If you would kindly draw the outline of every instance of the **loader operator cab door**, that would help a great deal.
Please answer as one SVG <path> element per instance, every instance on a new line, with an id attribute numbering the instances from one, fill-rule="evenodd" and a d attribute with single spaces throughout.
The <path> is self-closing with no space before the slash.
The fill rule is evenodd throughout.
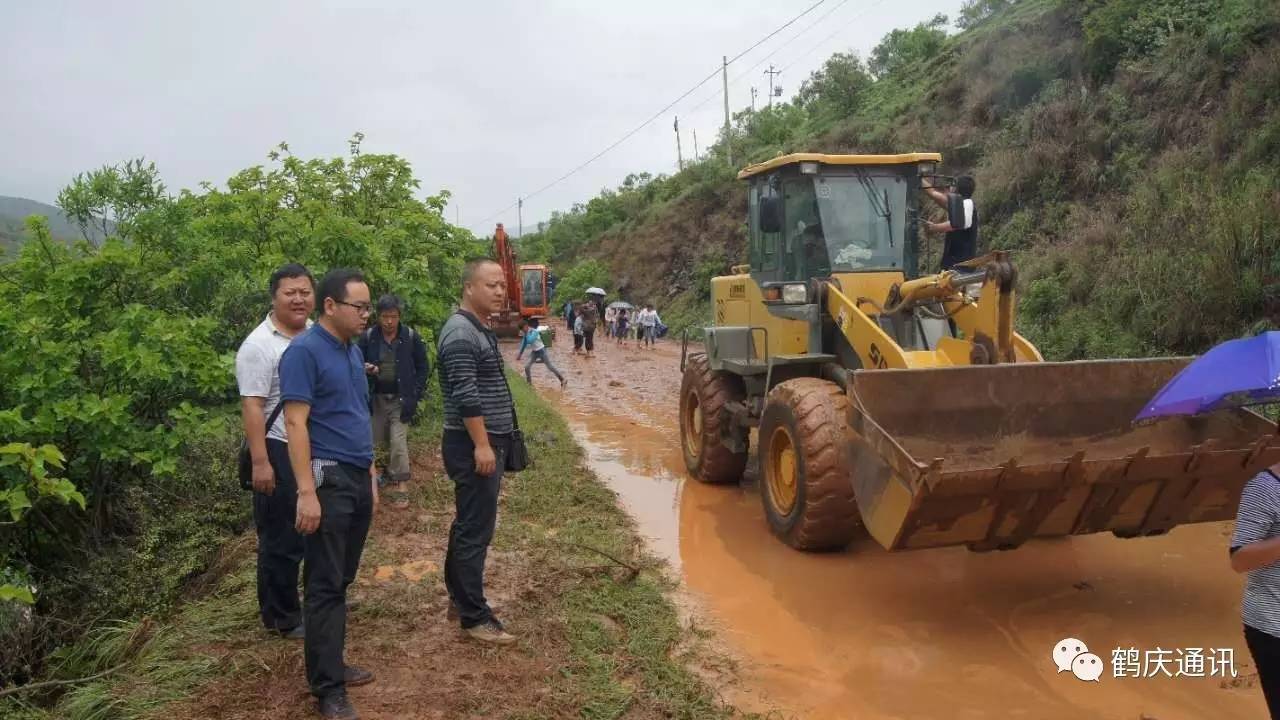
<path id="1" fill-rule="evenodd" d="M 825 277 L 831 274 L 831 265 L 824 236 L 823 227 L 812 178 L 792 178 L 783 182 L 784 198 L 784 245 L 783 256 L 787 265 L 787 271 L 782 280 L 806 280 L 813 277 Z"/>

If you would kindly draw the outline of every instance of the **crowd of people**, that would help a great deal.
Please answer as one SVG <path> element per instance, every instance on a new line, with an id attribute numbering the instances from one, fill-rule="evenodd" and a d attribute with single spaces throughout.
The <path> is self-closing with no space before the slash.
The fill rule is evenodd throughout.
<path id="1" fill-rule="evenodd" d="M 652 303 L 637 307 L 625 302 L 615 302 L 605 307 L 603 295 L 597 295 L 578 301 L 567 302 L 563 309 L 567 329 L 573 334 L 574 342 L 573 353 L 593 357 L 597 330 L 603 321 L 605 337 L 613 339 L 618 346 L 625 347 L 631 342 L 635 348 L 655 348 L 657 339 L 666 329 Z"/>
<path id="2" fill-rule="evenodd" d="M 355 269 L 333 269 L 317 283 L 305 266 L 287 263 L 269 277 L 270 311 L 245 339 L 237 352 L 236 369 L 245 439 L 252 468 L 249 474 L 258 544 L 257 583 L 260 619 L 267 630 L 302 642 L 307 681 L 322 718 L 356 719 L 346 688 L 375 681 L 373 672 L 345 663 L 349 587 L 355 580 L 383 483 L 395 488 L 413 477 L 407 446 L 407 426 L 414 421 L 431 372 L 422 335 L 401 322 L 403 302 L 390 294 L 373 303 L 365 277 Z M 441 449 L 444 466 L 455 487 L 455 517 L 450 530 L 443 572 L 450 604 L 447 616 L 477 641 L 504 646 L 517 640 L 496 617 L 484 595 L 484 564 L 496 524 L 499 491 L 517 421 L 500 351 L 486 319 L 502 305 L 506 290 L 502 268 L 490 259 L 475 259 L 464 266 L 460 304 L 438 333 L 437 351 L 444 415 Z M 375 445 L 385 447 L 385 471 L 375 461 Z M 303 580 L 302 598 L 297 590 L 300 568 Z"/>

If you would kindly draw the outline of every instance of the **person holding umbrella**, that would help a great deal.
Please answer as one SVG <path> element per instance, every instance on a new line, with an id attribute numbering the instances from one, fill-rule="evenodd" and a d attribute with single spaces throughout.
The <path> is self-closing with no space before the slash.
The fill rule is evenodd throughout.
<path id="1" fill-rule="evenodd" d="M 584 348 L 588 358 L 593 357 L 594 345 L 594 335 L 600 316 L 598 305 L 592 299 L 588 299 L 582 306 L 580 313 L 582 324 Z"/>
<path id="2" fill-rule="evenodd" d="M 1244 638 L 1258 670 L 1259 682 L 1272 720 L 1280 720 L 1280 463 L 1255 475 L 1243 488 L 1229 549 L 1231 569 L 1247 576 L 1241 610 Z M 1280 402 L 1280 331 L 1271 331 L 1253 337 L 1223 342 L 1186 366 L 1156 394 L 1137 416 L 1135 422 L 1155 421 L 1161 417 L 1199 415 L 1229 408 Z"/>
<path id="3" fill-rule="evenodd" d="M 1247 483 L 1241 496 L 1230 546 L 1230 565 L 1235 572 L 1247 574 L 1242 607 L 1243 630 L 1247 646 L 1258 670 L 1259 682 L 1272 719 L 1280 720 L 1280 463 L 1255 476 Z"/>

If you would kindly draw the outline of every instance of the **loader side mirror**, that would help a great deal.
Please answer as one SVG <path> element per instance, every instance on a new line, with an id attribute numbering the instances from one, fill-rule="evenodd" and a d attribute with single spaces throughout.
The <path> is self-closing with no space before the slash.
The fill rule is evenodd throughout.
<path id="1" fill-rule="evenodd" d="M 759 210 L 759 227 L 762 233 L 776 233 L 782 231 L 781 197 L 765 197 L 760 199 Z"/>

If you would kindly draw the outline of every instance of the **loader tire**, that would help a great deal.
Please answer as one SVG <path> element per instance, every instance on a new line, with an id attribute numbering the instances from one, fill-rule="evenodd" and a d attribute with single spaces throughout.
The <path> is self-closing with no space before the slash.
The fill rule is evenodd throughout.
<path id="1" fill-rule="evenodd" d="M 712 484 L 738 482 L 742 477 L 747 461 L 747 433 L 745 429 L 737 430 L 744 450 L 738 453 L 725 446 L 721 433 L 722 425 L 730 421 L 724 405 L 732 400 L 741 400 L 746 396 L 741 380 L 730 373 L 712 371 L 704 354 L 693 354 L 688 358 L 681 386 L 679 421 L 684 459 L 689 473 L 699 481 Z"/>
<path id="2" fill-rule="evenodd" d="M 847 430 L 848 399 L 837 384 L 818 378 L 799 378 L 780 383 L 769 393 L 759 427 L 762 501 L 768 522 L 775 535 L 794 548 L 807 551 L 840 550 L 863 531 L 855 498 L 852 479 L 853 455 L 852 440 Z"/>

